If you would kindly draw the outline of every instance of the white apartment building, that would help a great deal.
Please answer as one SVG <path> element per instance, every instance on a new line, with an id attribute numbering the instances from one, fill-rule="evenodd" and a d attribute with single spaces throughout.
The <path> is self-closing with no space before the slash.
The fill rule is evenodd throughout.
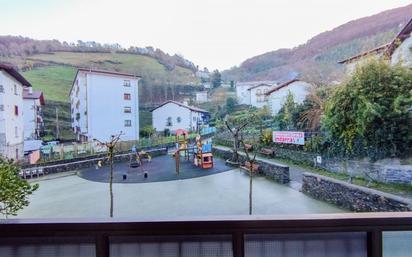
<path id="1" fill-rule="evenodd" d="M 204 125 L 208 124 L 209 117 L 209 113 L 205 110 L 190 106 L 174 101 L 169 100 L 152 110 L 152 125 L 155 130 L 160 132 L 168 128 L 172 133 L 178 129 L 184 129 L 190 131 L 197 131 Z"/>
<path id="2" fill-rule="evenodd" d="M 306 82 L 297 79 L 293 79 L 278 86 L 270 90 L 265 94 L 267 98 L 267 103 L 273 115 L 277 115 L 280 109 L 281 109 L 285 102 L 289 93 L 293 95 L 295 103 L 303 103 L 306 97 L 309 93 L 312 85 Z"/>
<path id="3" fill-rule="evenodd" d="M 23 91 L 23 114 L 24 124 L 24 140 L 33 140 L 40 139 L 40 134 L 44 126 L 42 114 L 42 108 L 45 104 L 43 93 L 40 91 L 33 91 L 31 87 L 26 87 Z"/>
<path id="4" fill-rule="evenodd" d="M 256 103 L 257 101 L 257 95 L 256 97 L 257 90 L 253 90 L 253 92 L 251 92 L 250 88 L 258 86 L 262 84 L 263 85 L 274 86 L 278 85 L 276 81 L 251 81 L 247 82 L 237 82 L 236 85 L 236 94 L 237 100 L 239 104 L 251 105 L 252 104 L 252 93 L 256 94 L 253 97 L 254 98 L 253 102 Z M 261 106 L 260 104 L 257 105 Z"/>
<path id="5" fill-rule="evenodd" d="M 4 158 L 18 160 L 24 158 L 24 136 L 23 103 L 23 87 L 31 87 L 31 84 L 11 66 L 4 64 L 0 64 L 0 155 Z"/>
<path id="6" fill-rule="evenodd" d="M 81 68 L 77 72 L 70 91 L 71 109 L 71 117 L 72 127 L 79 141 L 91 141 L 95 139 L 102 141 L 108 141 L 112 135 L 116 135 L 122 132 L 121 141 L 139 140 L 139 113 L 138 88 L 139 76 L 123 73 L 100 70 L 85 69 Z"/>
<path id="7" fill-rule="evenodd" d="M 195 97 L 196 104 L 197 103 L 204 103 L 208 101 L 208 93 L 205 91 L 201 91 L 203 92 L 196 92 Z"/>

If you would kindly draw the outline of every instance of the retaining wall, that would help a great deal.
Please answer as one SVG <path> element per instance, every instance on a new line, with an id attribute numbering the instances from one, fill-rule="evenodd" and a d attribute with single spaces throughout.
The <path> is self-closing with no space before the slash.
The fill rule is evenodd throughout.
<path id="1" fill-rule="evenodd" d="M 316 199 L 328 202 L 338 206 L 352 211 L 361 212 L 389 212 L 412 211 L 412 204 L 411 200 L 390 194 L 367 188 L 351 184 L 331 178 L 320 175 L 309 173 L 303 173 L 303 179 L 302 192 Z"/>
<path id="2" fill-rule="evenodd" d="M 284 184 L 288 183 L 290 180 L 289 168 L 288 166 L 271 161 L 258 158 L 256 158 L 256 164 L 259 164 L 258 174 L 265 176 L 272 179 L 277 182 Z M 232 150 L 221 147 L 214 147 L 213 150 L 214 155 L 218 156 L 226 160 L 232 158 Z M 244 153 L 239 152 L 239 161 L 242 163 L 246 161 L 246 157 Z"/>

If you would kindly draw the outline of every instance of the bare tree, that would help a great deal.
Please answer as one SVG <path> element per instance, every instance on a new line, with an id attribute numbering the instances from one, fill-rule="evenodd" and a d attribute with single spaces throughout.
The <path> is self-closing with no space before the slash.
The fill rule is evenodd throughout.
<path id="1" fill-rule="evenodd" d="M 253 176 L 255 171 L 254 168 L 254 164 L 256 163 L 256 159 L 257 151 L 258 148 L 256 144 L 252 147 L 253 155 L 249 155 L 249 147 L 247 147 L 242 134 L 240 142 L 242 146 L 245 153 L 246 161 L 250 164 L 248 168 L 249 180 L 249 215 L 252 215 L 253 205 L 253 194 L 252 196 L 253 188 Z"/>
<path id="2" fill-rule="evenodd" d="M 238 154 L 240 143 L 240 136 L 242 131 L 249 123 L 250 122 L 246 121 L 242 123 L 238 126 L 234 125 L 230 126 L 229 122 L 226 119 L 225 124 L 226 126 L 230 133 L 231 133 L 234 140 L 233 145 L 233 154 L 231 159 L 229 160 L 234 163 L 238 163 L 239 161 L 239 152 Z"/>
<path id="3" fill-rule="evenodd" d="M 107 147 L 108 157 L 110 168 L 109 179 L 109 183 L 110 203 L 110 216 L 112 219 L 113 215 L 113 207 L 114 203 L 113 188 L 113 160 L 115 149 L 116 146 L 119 141 L 122 134 L 123 134 L 121 131 L 120 133 L 116 135 L 112 135 L 110 140 L 106 142 L 102 142 L 96 139 L 94 139 L 94 140 Z"/>

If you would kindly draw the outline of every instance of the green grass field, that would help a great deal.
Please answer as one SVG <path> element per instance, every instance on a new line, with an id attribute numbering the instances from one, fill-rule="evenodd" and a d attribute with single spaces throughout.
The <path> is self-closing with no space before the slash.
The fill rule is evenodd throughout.
<path id="1" fill-rule="evenodd" d="M 39 90 L 43 91 L 46 101 L 49 100 L 62 102 L 69 103 L 69 92 L 76 72 L 75 68 L 67 66 L 48 66 L 44 67 L 35 69 L 22 73 L 25 78 L 33 85 L 33 90 Z"/>
<path id="2" fill-rule="evenodd" d="M 34 55 L 27 59 L 32 62 L 46 62 L 54 64 L 59 64 L 70 65 L 78 67 L 112 70 L 129 73 L 141 76 L 143 77 L 145 81 L 149 82 L 153 85 L 159 85 L 171 83 L 178 84 L 198 84 L 198 79 L 196 78 L 191 70 L 177 66 L 172 70 L 167 70 L 164 65 L 163 65 L 153 58 L 146 56 L 131 54 L 109 53 L 88 53 L 66 52 L 54 52 L 56 53 Z"/>

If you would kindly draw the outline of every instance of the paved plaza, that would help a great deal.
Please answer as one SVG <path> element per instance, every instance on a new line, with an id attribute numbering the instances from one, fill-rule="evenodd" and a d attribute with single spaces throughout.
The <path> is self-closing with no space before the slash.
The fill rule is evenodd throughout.
<path id="1" fill-rule="evenodd" d="M 151 218 L 164 218 L 227 215 L 248 215 L 248 200 L 249 176 L 237 169 L 197 178 L 147 183 L 114 183 L 114 217 Z M 20 212 L 17 218 L 58 218 L 91 217 L 109 217 L 109 184 L 87 180 L 75 175 L 69 176 L 39 181 L 40 188 L 30 198 L 31 204 Z M 253 185 L 254 214 L 272 215 L 283 214 L 337 213 L 345 211 L 331 205 L 311 198 L 285 185 L 281 185 L 262 177 L 255 177 Z M 170 167 L 171 173 L 175 167 Z"/>

